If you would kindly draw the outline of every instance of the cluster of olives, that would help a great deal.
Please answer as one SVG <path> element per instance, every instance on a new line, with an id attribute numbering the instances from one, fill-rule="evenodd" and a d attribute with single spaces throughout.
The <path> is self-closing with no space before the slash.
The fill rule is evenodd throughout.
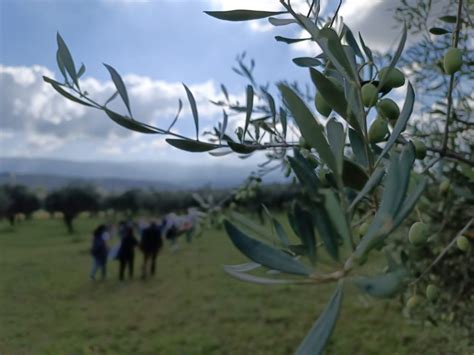
<path id="1" fill-rule="evenodd" d="M 408 238 L 409 238 L 409 242 L 415 246 L 419 246 L 423 245 L 427 242 L 429 235 L 429 229 L 428 225 L 422 222 L 415 222 L 410 228 Z M 470 243 L 469 239 L 465 236 L 459 236 L 456 241 L 457 246 L 460 251 L 466 252 L 470 250 Z"/>
<path id="2" fill-rule="evenodd" d="M 440 295 L 440 291 L 438 287 L 435 285 L 430 283 L 426 287 L 425 291 L 425 295 L 427 300 L 433 303 L 437 301 Z M 421 304 L 423 300 L 421 296 L 415 294 L 411 296 L 407 299 L 406 305 L 407 310 L 411 310 L 415 308 L 420 304 Z"/>
<path id="3" fill-rule="evenodd" d="M 408 239 L 410 243 L 416 246 L 420 246 L 426 243 L 428 239 L 429 235 L 429 229 L 428 225 L 422 222 L 416 222 L 410 227 Z M 427 300 L 434 302 L 438 299 L 440 292 L 439 288 L 435 285 L 431 283 L 427 285 L 425 293 Z M 456 238 L 456 245 L 459 250 L 465 253 L 469 252 L 471 248 L 471 242 L 466 236 L 462 235 Z M 421 297 L 415 294 L 408 298 L 406 305 L 407 309 L 410 310 L 414 308 L 421 303 Z"/>
<path id="4" fill-rule="evenodd" d="M 386 98 L 378 100 L 379 91 L 374 83 L 370 82 L 362 86 L 361 91 L 362 101 L 365 107 L 371 107 L 376 106 L 378 115 L 369 128 L 368 137 L 370 143 L 378 143 L 383 141 L 389 133 L 388 122 L 393 126 L 400 115 L 400 110 L 397 104 L 392 99 Z M 378 74 L 379 78 L 383 84 L 380 91 L 386 92 L 394 88 L 402 87 L 405 83 L 405 78 L 402 72 L 396 68 L 390 68 L 386 67 L 381 69 Z"/>

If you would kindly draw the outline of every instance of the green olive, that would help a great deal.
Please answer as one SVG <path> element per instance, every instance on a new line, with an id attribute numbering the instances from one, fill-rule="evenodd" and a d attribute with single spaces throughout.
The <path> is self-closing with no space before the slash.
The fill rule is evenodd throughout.
<path id="1" fill-rule="evenodd" d="M 367 222 L 365 222 L 359 226 L 358 232 L 361 238 L 367 234 L 370 224 Z"/>
<path id="2" fill-rule="evenodd" d="M 438 299 L 439 293 L 439 288 L 432 284 L 429 284 L 426 289 L 426 296 L 429 301 L 434 302 Z"/>
<path id="3" fill-rule="evenodd" d="M 285 177 L 289 177 L 291 173 L 292 170 L 290 165 L 288 164 L 287 163 L 284 174 Z"/>
<path id="4" fill-rule="evenodd" d="M 445 194 L 449 191 L 450 187 L 450 182 L 447 178 L 446 180 L 443 180 L 439 186 L 439 189 L 440 193 L 444 195 Z"/>
<path id="5" fill-rule="evenodd" d="M 443 63 L 443 65 L 445 73 L 451 75 L 458 71 L 461 67 L 463 62 L 462 61 L 462 53 L 460 49 L 456 48 L 451 48 L 446 51 L 446 52 L 444 56 Z"/>
<path id="6" fill-rule="evenodd" d="M 377 102 L 378 94 L 376 86 L 370 83 L 368 83 L 363 85 L 361 89 L 362 101 L 364 105 L 364 106 L 369 107 L 374 106 Z"/>
<path id="7" fill-rule="evenodd" d="M 389 132 L 387 122 L 381 117 L 377 117 L 371 125 L 369 129 L 369 130 L 368 136 L 370 143 L 377 143 L 383 141 L 386 136 Z"/>
<path id="8" fill-rule="evenodd" d="M 416 222 L 410 227 L 409 234 L 409 241 L 414 245 L 418 246 L 423 244 L 427 241 L 428 237 L 428 226 L 422 222 Z"/>
<path id="9" fill-rule="evenodd" d="M 406 306 L 408 309 L 412 309 L 416 307 L 420 302 L 420 298 L 418 296 L 414 295 L 407 300 Z"/>
<path id="10" fill-rule="evenodd" d="M 402 72 L 396 68 L 392 68 L 389 72 L 389 67 L 385 67 L 380 70 L 378 74 L 380 81 L 384 80 L 384 84 L 383 87 L 384 89 L 395 88 L 403 86 L 405 83 L 405 78 Z"/>
<path id="11" fill-rule="evenodd" d="M 377 105 L 378 111 L 381 115 L 389 120 L 397 120 L 400 114 L 400 110 L 398 106 L 393 100 L 386 98 L 381 100 L 377 103 Z"/>
<path id="12" fill-rule="evenodd" d="M 332 109 L 322 95 L 318 92 L 315 97 L 315 106 L 318 112 L 322 115 L 326 117 L 328 117 L 330 114 L 332 110 Z"/>
<path id="13" fill-rule="evenodd" d="M 425 145 L 422 141 L 415 139 L 413 139 L 412 142 L 413 143 L 415 148 L 415 152 L 416 158 L 421 160 L 425 158 L 426 156 L 427 149 Z"/>
<path id="14" fill-rule="evenodd" d="M 467 237 L 466 237 L 462 235 L 457 238 L 456 242 L 458 249 L 459 249 L 464 252 L 465 252 L 469 251 L 470 247 L 470 242 Z"/>

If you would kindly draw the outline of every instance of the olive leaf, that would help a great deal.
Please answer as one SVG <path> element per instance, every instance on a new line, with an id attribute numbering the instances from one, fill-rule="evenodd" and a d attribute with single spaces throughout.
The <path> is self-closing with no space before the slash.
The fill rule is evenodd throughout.
<path id="1" fill-rule="evenodd" d="M 286 11 L 279 11 L 275 12 L 269 11 L 240 10 L 231 10 L 229 11 L 203 11 L 208 15 L 216 18 L 221 20 L 232 21 L 244 21 L 260 19 L 282 14 L 286 13 Z"/>
<path id="2" fill-rule="evenodd" d="M 179 149 L 184 150 L 190 152 L 204 152 L 212 150 L 218 148 L 218 146 L 214 144 L 198 141 L 183 139 L 166 139 L 166 143 L 167 142 L 171 145 Z"/>
<path id="3" fill-rule="evenodd" d="M 343 296 L 343 283 L 339 282 L 337 287 L 330 300 L 318 319 L 314 324 L 296 351 L 296 355 L 319 355 L 323 352 L 336 324 L 338 318 Z"/>
<path id="4" fill-rule="evenodd" d="M 113 67 L 107 64 L 104 63 L 102 64 L 106 67 L 110 74 L 113 82 L 128 111 L 128 112 L 131 118 L 132 117 L 132 113 L 131 112 L 129 99 L 126 87 L 121 76 L 120 75 Z"/>
<path id="5" fill-rule="evenodd" d="M 226 231 L 234 245 L 245 255 L 255 262 L 267 267 L 273 269 L 293 274 L 308 276 L 311 271 L 303 264 L 281 251 L 271 247 L 255 239 L 249 237 L 230 222 L 227 219 L 224 223 Z"/>

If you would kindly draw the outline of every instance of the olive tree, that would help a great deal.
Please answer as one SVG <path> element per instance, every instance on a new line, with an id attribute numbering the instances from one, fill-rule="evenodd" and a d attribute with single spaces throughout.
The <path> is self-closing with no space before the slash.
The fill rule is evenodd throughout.
<path id="1" fill-rule="evenodd" d="M 424 159 L 425 148 L 406 129 L 415 107 L 415 89 L 398 66 L 407 38 L 407 29 L 404 25 L 397 48 L 388 58 L 379 58 L 365 43 L 361 35 L 355 35 L 336 13 L 327 19 L 319 15 L 319 1 L 310 1 L 306 14 L 296 13 L 289 1 L 281 0 L 281 11 L 207 11 L 208 15 L 224 21 L 243 21 L 266 18 L 274 27 L 295 24 L 308 34 L 303 38 L 288 38 L 277 35 L 276 40 L 290 44 L 301 41 L 314 41 L 322 51 L 318 56 L 294 58 L 295 64 L 306 68 L 314 86 L 309 92 L 303 92 L 297 85 L 281 82 L 276 85 L 276 94 L 267 86 L 258 85 L 252 78 L 252 64 L 245 66 L 244 57 L 239 57 L 237 71 L 249 79 L 245 105 L 232 101 L 223 85 L 225 100 L 214 103 L 223 108 L 223 117 L 206 136 L 201 133 L 198 107 L 192 93 L 185 84 L 184 89 L 190 105 L 196 131 L 195 138 L 184 136 L 173 130 L 181 109 L 181 100 L 177 116 L 169 127 L 155 127 L 134 117 L 126 87 L 119 73 L 111 65 L 105 65 L 116 88 L 114 95 L 104 103 L 99 103 L 81 89 L 80 78 L 86 70 L 84 65 L 77 69 L 72 56 L 62 37 L 58 34 L 57 64 L 64 80 L 44 79 L 60 94 L 79 104 L 102 111 L 114 122 L 128 129 L 146 134 L 164 135 L 169 144 L 184 151 L 222 156 L 228 154 L 247 156 L 259 151 L 265 151 L 267 160 L 258 171 L 259 177 L 278 167 L 297 179 L 303 192 L 288 208 L 288 220 L 297 241 L 269 211 L 273 229 L 268 230 L 242 215 L 232 212 L 224 222 L 225 229 L 233 244 L 252 261 L 245 264 L 224 266 L 225 271 L 237 279 L 263 284 L 298 284 L 303 285 L 334 284 L 334 291 L 325 308 L 298 347 L 296 354 L 318 354 L 323 351 L 338 319 L 346 284 L 353 283 L 363 292 L 375 297 L 393 297 L 415 280 L 407 270 L 405 257 L 393 253 L 391 247 L 396 229 L 408 218 L 427 186 L 429 169 L 446 158 L 463 161 L 472 166 L 472 161 L 453 152 L 454 147 L 441 147 L 435 160 L 422 171 L 416 169 L 415 159 Z M 457 35 L 453 37 L 444 68 L 454 87 L 463 54 L 458 47 Z M 367 274 L 361 266 L 377 258 L 380 250 L 384 250 L 387 266 L 385 273 Z M 115 112 L 108 107 L 109 102 L 119 97 L 125 105 L 126 113 Z M 405 96 L 401 109 L 394 100 L 393 88 L 405 87 Z M 229 120 L 239 116 L 245 117 L 244 123 L 232 133 L 227 129 Z M 332 270 L 323 272 L 319 265 L 323 252 L 332 259 Z M 448 109 L 445 124 L 449 131 L 453 104 L 452 90 L 447 93 Z M 414 226 L 409 238 L 415 241 L 425 238 L 425 228 Z M 454 33 L 459 33 L 462 14 L 462 0 L 459 0 Z M 261 273 L 262 268 L 273 270 L 272 276 Z M 294 128 L 301 136 L 294 139 L 290 133 Z M 316 112 L 310 107 L 314 101 Z M 266 241 L 274 236 L 272 244 Z"/>
<path id="2" fill-rule="evenodd" d="M 40 201 L 38 197 L 25 186 L 21 185 L 3 185 L 0 190 L 0 211 L 9 221 L 12 226 L 14 225 L 18 214 L 23 214 L 27 217 L 30 217 L 32 213 L 40 208 Z"/>
<path id="3" fill-rule="evenodd" d="M 70 234 L 74 232 L 73 220 L 82 212 L 88 211 L 93 212 L 98 210 L 100 203 L 100 197 L 96 191 L 92 187 L 86 186 L 69 186 L 52 191 L 46 196 L 44 204 L 47 211 L 51 213 L 58 212 L 62 213 L 64 222 Z"/>

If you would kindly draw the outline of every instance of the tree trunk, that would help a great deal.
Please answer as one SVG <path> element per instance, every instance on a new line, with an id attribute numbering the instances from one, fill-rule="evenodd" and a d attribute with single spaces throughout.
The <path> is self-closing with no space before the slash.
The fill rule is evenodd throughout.
<path id="1" fill-rule="evenodd" d="M 11 227 L 12 225 L 12 228 L 15 224 L 15 216 L 16 215 L 12 214 L 8 216 L 8 219 Z"/>
<path id="2" fill-rule="evenodd" d="M 72 216 L 64 215 L 64 221 L 67 227 L 69 234 L 73 234 L 74 232 L 73 223 L 73 218 Z"/>

